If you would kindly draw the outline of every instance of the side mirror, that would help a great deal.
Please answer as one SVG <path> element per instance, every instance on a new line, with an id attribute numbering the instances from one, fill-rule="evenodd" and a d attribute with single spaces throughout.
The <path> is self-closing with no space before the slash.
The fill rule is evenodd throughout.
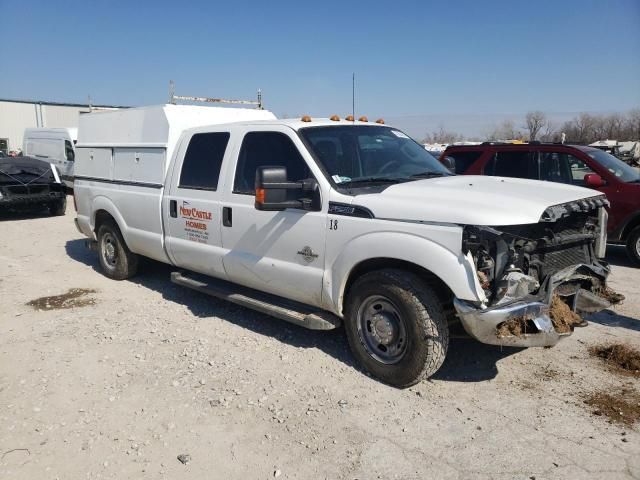
<path id="1" fill-rule="evenodd" d="M 601 187 L 605 185 L 605 181 L 603 180 L 601 176 L 595 173 L 589 173 L 584 176 L 584 181 L 587 187 L 596 188 Z"/>
<path id="2" fill-rule="evenodd" d="M 448 156 L 444 156 L 441 160 L 442 164 L 449 170 L 453 173 L 456 173 L 456 161 L 454 157 Z"/>
<path id="3" fill-rule="evenodd" d="M 290 208 L 316 211 L 320 210 L 320 196 L 319 187 L 315 179 L 309 179 L 296 182 L 289 182 L 287 179 L 287 171 L 286 167 L 276 166 L 264 166 L 258 168 L 256 172 L 255 185 L 255 207 L 257 210 L 270 211 L 280 211 Z M 292 199 L 290 197 L 300 197 Z"/>

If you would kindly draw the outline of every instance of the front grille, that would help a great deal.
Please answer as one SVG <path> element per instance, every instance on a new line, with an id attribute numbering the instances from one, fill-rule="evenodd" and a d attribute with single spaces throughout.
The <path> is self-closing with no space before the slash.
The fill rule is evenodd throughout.
<path id="1" fill-rule="evenodd" d="M 17 185 L 4 187 L 5 192 L 10 195 L 21 196 L 30 195 L 34 195 L 47 194 L 50 190 L 50 185 L 35 184 L 33 185 Z"/>
<path id="2" fill-rule="evenodd" d="M 591 264 L 594 257 L 594 246 L 597 235 L 597 210 L 588 212 L 575 212 L 564 216 L 553 222 L 540 222 L 535 224 L 501 227 L 499 229 L 515 236 L 513 246 L 515 254 L 513 263 L 524 272 L 542 282 L 548 276 L 568 267 L 581 264 Z"/>
<path id="3" fill-rule="evenodd" d="M 543 255 L 543 259 L 542 261 L 544 268 L 547 272 L 553 272 L 558 271 L 573 265 L 586 263 L 590 263 L 590 257 L 588 249 L 583 243 L 575 246 L 555 251 L 547 252 Z"/>

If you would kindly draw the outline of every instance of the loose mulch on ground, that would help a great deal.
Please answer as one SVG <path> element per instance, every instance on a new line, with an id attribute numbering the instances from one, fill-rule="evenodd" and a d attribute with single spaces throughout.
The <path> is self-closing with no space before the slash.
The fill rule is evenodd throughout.
<path id="1" fill-rule="evenodd" d="M 73 288 L 75 289 L 70 289 L 64 294 L 53 296 L 42 297 L 29 301 L 26 305 L 30 306 L 37 310 L 56 310 L 83 307 L 95 304 L 95 299 L 87 296 L 92 293 L 96 293 L 96 290 L 91 289 Z"/>
<path id="2" fill-rule="evenodd" d="M 622 388 L 614 392 L 606 391 L 600 391 L 589 395 L 585 398 L 584 403 L 592 408 L 592 414 L 598 416 L 604 416 L 611 422 L 620 423 L 626 425 L 632 425 L 640 420 L 640 394 L 634 390 L 626 388 Z"/>
<path id="3" fill-rule="evenodd" d="M 593 345 L 588 348 L 590 355 L 601 358 L 609 368 L 617 372 L 631 375 L 636 377 L 640 377 L 640 351 L 627 344 L 621 343 L 610 343 L 612 344 Z"/>

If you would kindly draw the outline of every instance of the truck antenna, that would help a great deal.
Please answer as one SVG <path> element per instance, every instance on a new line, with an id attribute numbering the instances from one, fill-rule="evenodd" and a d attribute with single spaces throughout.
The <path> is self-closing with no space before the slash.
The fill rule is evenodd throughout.
<path id="1" fill-rule="evenodd" d="M 262 92 L 260 88 L 257 91 L 257 100 L 258 104 L 257 108 L 261 110 L 263 110 L 264 109 L 262 101 Z"/>
<path id="2" fill-rule="evenodd" d="M 355 74 L 353 71 L 352 76 L 352 121 L 355 122 Z"/>
<path id="3" fill-rule="evenodd" d="M 175 84 L 173 80 L 170 80 L 169 83 L 169 103 L 171 104 L 175 104 Z"/>

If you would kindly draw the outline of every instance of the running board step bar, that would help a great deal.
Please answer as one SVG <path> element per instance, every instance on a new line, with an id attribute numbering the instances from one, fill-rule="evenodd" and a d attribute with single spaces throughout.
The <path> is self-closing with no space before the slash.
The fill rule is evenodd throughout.
<path id="1" fill-rule="evenodd" d="M 315 310 L 311 307 L 276 296 L 268 294 L 210 277 L 189 272 L 171 272 L 171 282 L 195 290 L 208 295 L 234 303 L 312 330 L 329 330 L 337 328 L 341 325 L 341 320 L 336 316 L 328 312 L 320 310 Z"/>

